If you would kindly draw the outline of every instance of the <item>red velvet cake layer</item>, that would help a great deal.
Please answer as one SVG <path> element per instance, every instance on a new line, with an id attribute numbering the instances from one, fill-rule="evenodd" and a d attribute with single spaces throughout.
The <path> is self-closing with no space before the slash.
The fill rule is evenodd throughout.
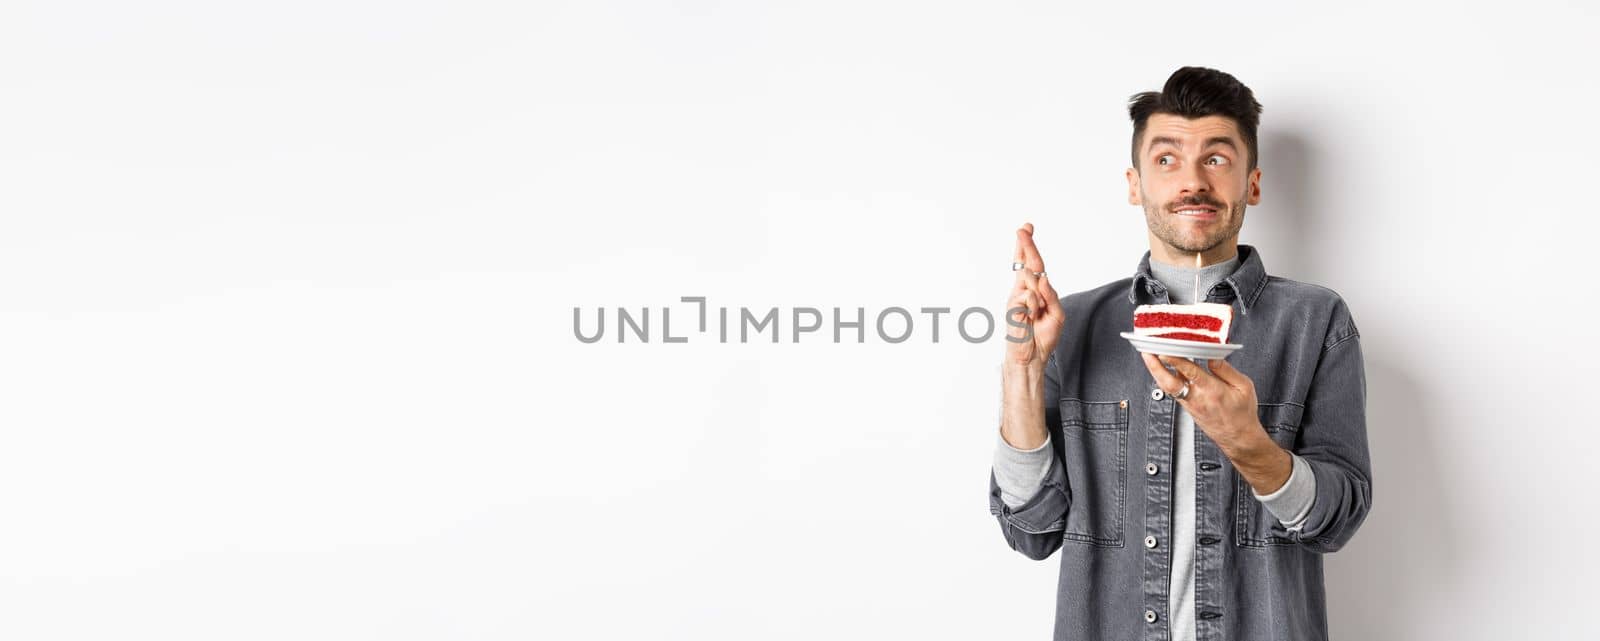
<path id="1" fill-rule="evenodd" d="M 1193 314 L 1181 314 L 1166 312 L 1153 312 L 1135 315 L 1134 324 L 1135 328 L 1152 327 L 1176 327 L 1214 331 L 1220 331 L 1222 327 L 1222 320 L 1216 317 Z M 1208 342 L 1221 342 L 1211 338 Z"/>

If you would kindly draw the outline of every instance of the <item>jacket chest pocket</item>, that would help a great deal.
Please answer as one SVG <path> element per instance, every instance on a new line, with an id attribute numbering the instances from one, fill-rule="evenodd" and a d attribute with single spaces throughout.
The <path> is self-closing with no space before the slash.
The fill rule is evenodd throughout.
<path id="1" fill-rule="evenodd" d="M 1294 545 L 1293 541 L 1277 533 L 1283 531 L 1281 524 L 1262 503 L 1254 498 L 1251 487 L 1242 475 L 1236 474 L 1235 508 L 1236 516 L 1236 544 L 1247 547 L 1263 547 L 1275 545 Z M 1304 407 L 1294 403 L 1258 403 L 1259 420 L 1271 439 L 1284 450 L 1293 452 L 1296 448 Z"/>
<path id="2" fill-rule="evenodd" d="M 1072 498 L 1064 530 L 1064 539 L 1108 547 L 1121 547 L 1123 543 L 1123 519 L 1127 481 L 1128 404 L 1127 400 L 1087 401 L 1076 399 L 1062 399 L 1059 404 L 1063 446 L 1062 453 Z"/>

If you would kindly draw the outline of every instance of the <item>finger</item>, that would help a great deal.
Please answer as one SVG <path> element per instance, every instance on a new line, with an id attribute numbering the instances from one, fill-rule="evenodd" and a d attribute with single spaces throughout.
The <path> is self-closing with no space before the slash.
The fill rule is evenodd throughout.
<path id="1" fill-rule="evenodd" d="M 1025 290 L 1014 295 L 1008 302 L 1008 319 L 1013 312 L 1009 311 L 1021 307 L 1025 309 L 1025 313 L 1024 320 L 1032 319 L 1035 307 L 1033 301 L 1033 295 L 1031 291 Z"/>
<path id="2" fill-rule="evenodd" d="M 1007 315 L 1008 321 L 1006 326 L 1008 335 L 1016 337 L 1031 337 L 1033 324 L 1026 321 L 1026 308 L 1020 305 L 1012 305 L 1007 308 Z"/>
<path id="3" fill-rule="evenodd" d="M 1036 290 L 1040 295 L 1048 311 L 1054 312 L 1059 311 L 1059 296 L 1049 281 L 1048 274 L 1040 275 L 1035 284 Z"/>
<path id="4" fill-rule="evenodd" d="M 1158 387 L 1168 394 L 1175 395 L 1183 385 L 1184 381 L 1176 375 L 1168 371 L 1154 355 L 1147 353 L 1141 353 L 1141 357 Z"/>
<path id="5" fill-rule="evenodd" d="M 1208 385 L 1213 377 L 1198 365 L 1186 358 L 1163 355 L 1159 358 L 1161 362 L 1174 368 L 1181 376 L 1190 381 L 1197 387 Z"/>
<path id="6" fill-rule="evenodd" d="M 1007 326 L 1012 335 L 1027 335 L 1031 330 L 1027 329 L 1032 324 L 1027 322 L 1027 311 L 1025 306 L 1020 304 L 1009 304 L 1006 311 L 1008 321 Z M 1021 323 L 1021 325 L 1011 323 L 1010 319 L 1015 319 Z"/>
<path id="7" fill-rule="evenodd" d="M 1049 314 L 1052 301 L 1045 296 L 1040 286 L 1040 281 L 1036 280 L 1033 285 L 1034 300 L 1036 304 L 1036 318 L 1043 318 Z"/>
<path id="8" fill-rule="evenodd" d="M 1008 320 L 1014 317 L 1018 308 L 1023 308 L 1026 313 L 1026 292 L 1015 292 L 1006 302 L 1006 316 Z"/>
<path id="9" fill-rule="evenodd" d="M 1025 225 L 1026 233 L 1019 232 L 1019 237 L 1022 242 L 1025 258 L 1024 262 L 1026 270 L 1037 273 L 1045 271 L 1044 263 L 1033 240 L 1032 228 L 1031 224 Z"/>
<path id="10" fill-rule="evenodd" d="M 1037 280 L 1037 276 L 1029 268 L 1025 267 L 1015 272 L 1016 276 L 1015 282 L 1017 289 L 1032 289 Z"/>
<path id="11" fill-rule="evenodd" d="M 1066 314 L 1062 305 L 1060 297 L 1054 292 L 1053 287 L 1050 287 L 1050 292 L 1047 296 L 1047 309 L 1048 315 L 1059 323 L 1064 323 L 1066 319 Z M 1045 286 L 1049 287 L 1048 282 Z"/>
<path id="12" fill-rule="evenodd" d="M 1032 241 L 1033 227 L 1031 223 L 1026 223 L 1016 231 L 1017 239 L 1014 255 L 1014 262 L 1027 263 L 1027 248 L 1032 245 Z M 1032 271 L 1042 271 L 1036 269 Z"/>
<path id="13" fill-rule="evenodd" d="M 1243 389 L 1253 388 L 1253 383 L 1250 378 L 1235 368 L 1224 359 L 1209 359 L 1208 363 L 1211 373 L 1218 379 L 1234 388 Z"/>
<path id="14" fill-rule="evenodd" d="M 1031 238 L 1032 228 L 1031 223 L 1026 223 L 1016 231 L 1016 241 L 1013 262 L 1024 264 L 1023 268 L 1015 270 L 1016 275 L 1015 279 L 1016 287 L 1020 289 L 1027 287 L 1036 279 L 1034 273 L 1042 270 L 1034 269 L 1029 266 L 1026 247 L 1032 244 Z"/>

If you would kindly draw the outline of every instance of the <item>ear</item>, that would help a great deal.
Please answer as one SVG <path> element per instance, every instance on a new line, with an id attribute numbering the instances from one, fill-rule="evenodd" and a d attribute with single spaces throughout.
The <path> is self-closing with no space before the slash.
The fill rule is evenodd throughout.
<path id="1" fill-rule="evenodd" d="M 1133 168 L 1129 168 L 1124 172 L 1128 183 L 1128 197 L 1130 205 L 1142 205 L 1142 201 L 1140 197 L 1140 177 L 1138 171 Z"/>
<path id="2" fill-rule="evenodd" d="M 1261 195 L 1260 190 L 1260 180 L 1262 173 L 1259 167 L 1252 171 L 1248 180 L 1247 189 L 1247 205 L 1254 206 L 1259 204 Z"/>

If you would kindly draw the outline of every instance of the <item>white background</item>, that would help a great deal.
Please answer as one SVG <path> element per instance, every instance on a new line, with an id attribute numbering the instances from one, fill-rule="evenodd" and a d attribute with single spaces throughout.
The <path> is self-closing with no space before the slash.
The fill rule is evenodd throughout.
<path id="1" fill-rule="evenodd" d="M 681 296 L 708 296 L 712 307 L 1002 307 L 1015 226 L 1031 220 L 1058 289 L 1074 292 L 1130 275 L 1147 246 L 1142 212 L 1125 204 L 1126 100 L 1187 63 L 1222 68 L 1251 86 L 1262 103 L 1263 203 L 1249 210 L 1242 241 L 1259 246 L 1269 273 L 1334 287 L 1353 307 L 1366 355 L 1376 507 L 1352 544 L 1326 559 L 1332 634 L 1340 639 L 1579 639 L 1593 618 L 1596 396 L 1600 381 L 1591 350 L 1600 136 L 1595 133 L 1594 8 L 1530 1 L 1433 13 L 1386 2 L 1345 8 L 1185 3 L 1075 8 L 1066 3 L 318 2 L 8 2 L 0 16 L 0 637 L 8 639 L 1045 639 L 1050 634 L 1058 557 L 1036 563 L 1008 549 L 986 504 L 1002 341 L 973 345 L 920 325 L 907 343 L 831 344 L 828 331 L 778 343 L 724 344 L 694 331 Z M 653 308 L 652 343 L 575 340 L 572 308 Z M 688 344 L 659 342 L 663 305 Z"/>

